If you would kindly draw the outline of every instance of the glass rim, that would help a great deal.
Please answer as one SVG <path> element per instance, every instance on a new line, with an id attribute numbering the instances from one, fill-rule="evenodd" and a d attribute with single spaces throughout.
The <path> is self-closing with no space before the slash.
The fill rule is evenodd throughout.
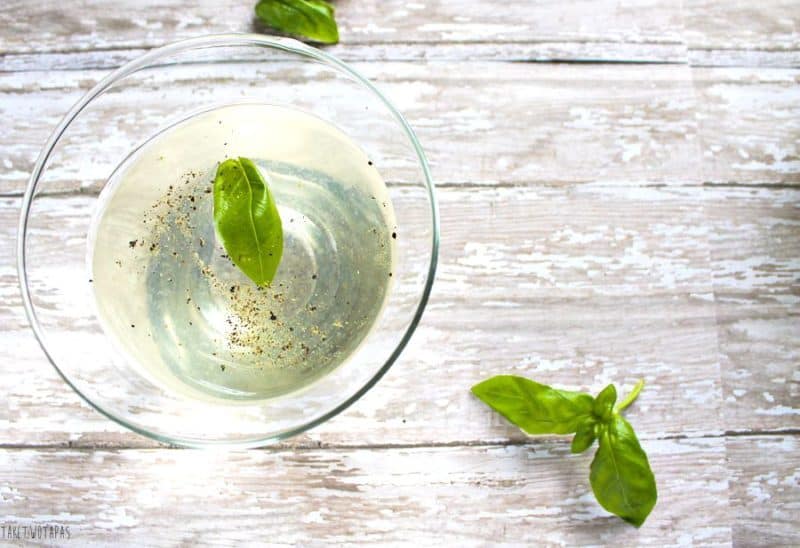
<path id="1" fill-rule="evenodd" d="M 339 414 L 358 400 L 382 378 L 400 356 L 420 322 L 431 293 L 437 267 L 440 242 L 439 213 L 434 184 L 426 157 L 415 133 L 404 117 L 394 106 L 369 80 L 347 64 L 332 55 L 293 39 L 248 33 L 224 33 L 185 39 L 155 48 L 113 70 L 81 97 L 62 118 L 41 149 L 30 176 L 23 196 L 18 227 L 16 256 L 18 281 L 25 313 L 38 344 L 50 363 L 64 382 L 88 404 L 102 415 L 129 430 L 159 442 L 190 447 L 224 447 L 251 448 L 281 441 L 304 432 L 321 424 Z M 194 49 L 236 46 L 254 46 L 274 49 L 309 58 L 340 70 L 373 93 L 384 105 L 399 124 L 412 144 L 424 176 L 432 223 L 431 254 L 424 287 L 412 319 L 399 342 L 381 367 L 354 393 L 322 415 L 288 430 L 272 435 L 239 441 L 217 440 L 200 440 L 167 435 L 151 431 L 107 409 L 82 392 L 59 367 L 48 350 L 44 331 L 39 323 L 31 298 L 26 267 L 26 242 L 29 215 L 40 178 L 56 144 L 69 126 L 88 105 L 114 83 L 166 56 Z"/>

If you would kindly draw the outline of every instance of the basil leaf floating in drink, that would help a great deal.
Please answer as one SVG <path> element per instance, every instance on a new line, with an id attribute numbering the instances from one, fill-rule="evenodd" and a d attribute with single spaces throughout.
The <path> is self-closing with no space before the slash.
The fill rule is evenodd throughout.
<path id="1" fill-rule="evenodd" d="M 657 489 L 655 479 L 647 458 L 631 425 L 619 414 L 635 400 L 643 386 L 643 381 L 639 382 L 629 396 L 615 408 L 617 394 L 614 385 L 608 385 L 594 398 L 588 394 L 558 390 L 518 376 L 502 375 L 493 377 L 474 386 L 471 391 L 485 403 L 529 434 L 559 434 L 574 433 L 570 452 L 580 453 L 590 448 L 597 438 L 599 446 L 590 468 L 590 482 L 596 498 L 604 508 L 637 527 L 641 526 L 657 503 Z"/>
<path id="2" fill-rule="evenodd" d="M 218 167 L 213 185 L 214 201 L 213 216 L 217 233 L 229 257 L 257 286 L 269 285 L 274 277 L 281 259 L 283 247 L 283 236 L 281 220 L 273 196 L 255 164 L 249 159 L 240 157 L 222 162 Z"/>
<path id="3" fill-rule="evenodd" d="M 255 11 L 257 16 L 265 24 L 280 31 L 305 37 L 316 42 L 328 44 L 336 44 L 339 39 L 338 28 L 334 18 L 334 6 L 323 0 L 261 0 L 256 4 Z"/>

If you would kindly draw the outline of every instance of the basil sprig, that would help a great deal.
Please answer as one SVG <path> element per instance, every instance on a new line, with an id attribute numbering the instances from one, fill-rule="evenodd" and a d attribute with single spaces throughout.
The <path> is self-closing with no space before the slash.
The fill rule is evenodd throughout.
<path id="1" fill-rule="evenodd" d="M 213 185 L 214 201 L 213 216 L 217 233 L 230 259 L 252 280 L 259 286 L 268 285 L 274 277 L 281 259 L 283 247 L 283 236 L 281 219 L 273 197 L 268 186 L 254 163 L 249 159 L 240 157 L 222 162 L 218 167 Z"/>
<path id="2" fill-rule="evenodd" d="M 334 16 L 335 11 L 333 6 L 324 0 L 260 0 L 255 7 L 256 16 L 266 25 L 288 34 L 298 35 L 319 43 L 334 44 L 339 40 L 338 28 Z"/>
<path id="3" fill-rule="evenodd" d="M 555 389 L 518 376 L 503 375 L 493 377 L 474 386 L 471 391 L 481 400 L 528 434 L 575 434 L 571 446 L 572 453 L 581 453 L 598 441 L 598 448 L 590 468 L 590 482 L 596 498 L 604 508 L 637 527 L 644 523 L 657 501 L 657 491 L 654 474 L 633 429 L 620 413 L 634 401 L 643 387 L 643 381 L 639 382 L 629 396 L 615 408 L 617 394 L 614 385 L 608 385 L 594 398 L 588 394 Z"/>

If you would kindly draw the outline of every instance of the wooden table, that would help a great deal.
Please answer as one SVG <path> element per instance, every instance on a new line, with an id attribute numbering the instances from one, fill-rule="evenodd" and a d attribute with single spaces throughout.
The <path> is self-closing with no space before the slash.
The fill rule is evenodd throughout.
<path id="1" fill-rule="evenodd" d="M 0 525 L 68 524 L 72 543 L 87 544 L 173 545 L 262 543 L 493 544 L 800 545 L 800 7 L 792 0 L 583 1 L 512 0 L 501 3 L 455 0 L 426 2 L 337 0 L 342 43 L 328 50 L 351 62 L 384 89 L 417 130 L 431 160 L 442 211 L 441 269 L 423 322 L 400 361 L 368 395 L 341 416 L 293 441 L 261 450 L 223 453 L 164 447 L 122 429 L 90 409 L 58 377 L 33 339 L 18 296 L 14 241 L 22 191 L 38 150 L 68 107 L 110 69 L 156 45 L 204 33 L 253 30 L 252 0 L 46 1 L 4 0 L 0 13 L 0 388 Z M 590 454 L 570 456 L 566 437 L 526 438 L 474 399 L 467 390 L 475 381 L 504 372 L 528 375 L 542 382 L 595 392 L 611 381 L 625 388 L 644 377 L 648 386 L 628 414 L 649 454 L 659 485 L 659 504 L 639 531 L 606 514 L 595 502 L 588 485 Z"/>

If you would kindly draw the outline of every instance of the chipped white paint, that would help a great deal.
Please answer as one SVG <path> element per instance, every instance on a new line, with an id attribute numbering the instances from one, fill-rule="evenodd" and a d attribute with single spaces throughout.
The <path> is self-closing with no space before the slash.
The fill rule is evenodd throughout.
<path id="1" fill-rule="evenodd" d="M 336 4 L 342 45 L 328 49 L 336 53 L 364 59 L 396 58 L 411 55 L 420 58 L 428 54 L 470 59 L 488 56 L 503 59 L 536 59 L 540 58 L 678 61 L 686 59 L 680 6 L 652 0 L 631 0 L 622 5 L 613 0 L 562 2 L 538 2 L 533 7 L 528 0 L 509 0 L 499 10 L 493 3 L 462 0 L 415 2 L 396 0 L 366 3 L 355 0 L 339 0 Z M 261 26 L 255 22 L 251 2 L 236 0 L 173 1 L 148 5 L 144 13 L 138 3 L 120 2 L 110 11 L 101 1 L 82 4 L 80 19 L 70 15 L 54 17 L 49 3 L 33 4 L 24 0 L 5 0 L 0 16 L 0 25 L 5 31 L 0 40 L 0 54 L 12 54 L 19 69 L 37 67 L 63 52 L 77 52 L 75 63 L 85 62 L 93 49 L 114 51 L 101 62 L 109 63 L 125 55 L 123 48 L 140 49 L 199 34 L 261 30 Z M 3 56 L 0 63 L 15 63 Z M 409 51 L 408 44 L 420 44 Z M 640 13 L 649 13 L 644 21 Z"/>
<path id="2" fill-rule="evenodd" d="M 702 528 L 710 543 L 723 544 L 731 540 L 727 496 L 715 475 L 724 475 L 724 442 L 720 440 L 668 440 L 645 444 L 662 485 L 659 505 L 645 527 L 637 530 L 607 516 L 587 491 L 588 456 L 570 456 L 568 443 L 547 441 L 524 446 L 386 449 L 252 451 L 235 453 L 158 450 L 97 451 L 104 457 L 104 466 L 87 467 L 86 453 L 75 451 L 0 450 L 1 459 L 35 481 L 17 483 L 19 497 L 3 503 L 7 516 L 41 516 L 73 526 L 75 540 L 84 544 L 111 541 L 140 545 L 144 535 L 151 546 L 189 543 L 211 535 L 219 542 L 268 540 L 273 543 L 314 544 L 324 540 L 344 545 L 357 542 L 404 543 L 434 539 L 460 545 L 539 543 L 545 536 L 560 544 L 613 543 L 634 544 L 676 543 L 679 536 Z M 42 488 L 33 478 L 48 477 L 47 497 L 37 496 Z M 707 534 L 709 515 L 717 526 L 712 537 Z M 163 507 L 170 508 L 169 517 L 164 519 Z M 687 490 L 696 494 L 687 499 Z"/>
<path id="3" fill-rule="evenodd" d="M 763 0 L 756 5 L 742 0 L 734 0 L 722 2 L 711 0 L 685 0 L 682 4 L 684 9 L 686 29 L 686 38 L 689 48 L 689 58 L 691 62 L 702 65 L 721 64 L 725 65 L 778 66 L 800 66 L 800 17 L 794 0 Z"/>
<path id="4" fill-rule="evenodd" d="M 81 16 L 55 4 L 7 0 L 0 12 L 0 111 L 5 121 L 0 153 L 0 198 L 0 405 L 0 442 L 31 447 L 0 450 L 0 520 L 40 520 L 70 524 L 80 544 L 181 545 L 214 538 L 221 543 L 405 543 L 432 539 L 451 544 L 796 545 L 800 466 L 796 431 L 800 426 L 800 333 L 797 322 L 800 263 L 800 190 L 785 188 L 800 181 L 797 9 L 787 0 L 762 3 L 693 1 L 508 2 L 435 1 L 336 2 L 344 43 L 327 50 L 351 61 L 390 95 L 418 130 L 441 187 L 443 241 L 440 274 L 421 327 L 403 357 L 375 389 L 339 418 L 276 449 L 235 454 L 134 448 L 156 447 L 91 411 L 61 382 L 38 349 L 21 312 L 12 257 L 18 197 L 39 147 L 67 107 L 110 68 L 177 37 L 252 28 L 252 5 L 238 0 L 150 3 L 121 2 L 110 12 L 99 2 L 83 2 Z M 613 381 L 624 394 L 639 377 L 647 380 L 645 391 L 628 413 L 651 457 L 660 485 L 659 504 L 646 526 L 637 531 L 609 517 L 593 500 L 586 476 L 590 455 L 570 456 L 567 438 L 526 439 L 468 394 L 469 385 L 497 372 L 527 375 L 570 389 L 596 391 Z M 79 213 L 94 197 L 63 195 L 42 204 L 37 227 L 57 233 L 44 257 L 52 276 L 81 276 L 64 258 L 64 246 L 81 246 Z M 795 67 L 787 69 L 501 63 L 555 58 L 569 60 L 636 60 Z M 113 116 L 93 120 L 86 133 L 125 153 L 124 124 L 135 120 L 128 104 L 118 104 Z M 105 174 L 77 143 L 81 172 L 56 166 L 57 190 L 91 189 Z M 155 109 L 135 114 L 156 121 L 193 88 L 178 84 Z M 221 90 L 238 90 L 243 81 L 234 69 L 213 69 Z M 62 309 L 69 303 L 51 296 L 47 304 Z"/>
<path id="5" fill-rule="evenodd" d="M 551 184 L 636 182 L 674 184 L 700 181 L 700 164 L 695 143 L 684 138 L 698 133 L 693 114 L 694 95 L 690 69 L 685 66 L 652 66 L 645 72 L 636 66 L 620 66 L 611 71 L 604 65 L 509 64 L 446 62 L 427 66 L 417 63 L 362 63 L 356 67 L 376 82 L 413 124 L 429 156 L 435 178 L 440 182 L 525 183 L 533 181 Z M 165 117 L 177 117 L 188 93 L 192 95 L 195 106 L 223 98 L 265 100 L 259 87 L 250 87 L 251 75 L 271 81 L 269 96 L 273 101 L 292 96 L 296 102 L 319 100 L 320 88 L 312 79 L 305 85 L 287 83 L 281 67 L 235 65 L 186 67 L 154 76 L 124 96 L 110 96 L 101 109 L 86 116 L 80 132 L 104 143 L 103 158 L 91 152 L 89 141 L 81 140 L 52 162 L 52 189 L 74 188 L 77 179 L 83 188 L 96 186 L 140 138 L 129 136 L 131 127 L 161 126 Z M 14 170 L 0 173 L 0 193 L 20 192 L 42 144 L 67 108 L 106 72 L 75 70 L 56 73 L 41 90 L 41 73 L 0 73 L 0 114 L 5 118 L 8 137 L 0 142 L 0 156 L 12 162 Z M 417 175 L 400 166 L 384 165 L 398 181 Z M 344 95 L 349 91 L 332 82 L 323 91 L 328 96 Z M 353 110 L 351 132 L 368 130 Z M 589 127 L 573 123 L 587 112 L 593 121 Z M 377 136 L 369 138 L 377 149 L 390 145 Z M 196 84 L 213 77 L 214 89 Z M 640 146 L 637 156 L 626 156 L 631 146 Z M 464 139 L 463 135 L 485 135 L 491 139 Z M 134 113 L 129 109 L 131 101 L 144 105 Z M 314 72 L 310 69 L 301 76 L 312 77 Z"/>

